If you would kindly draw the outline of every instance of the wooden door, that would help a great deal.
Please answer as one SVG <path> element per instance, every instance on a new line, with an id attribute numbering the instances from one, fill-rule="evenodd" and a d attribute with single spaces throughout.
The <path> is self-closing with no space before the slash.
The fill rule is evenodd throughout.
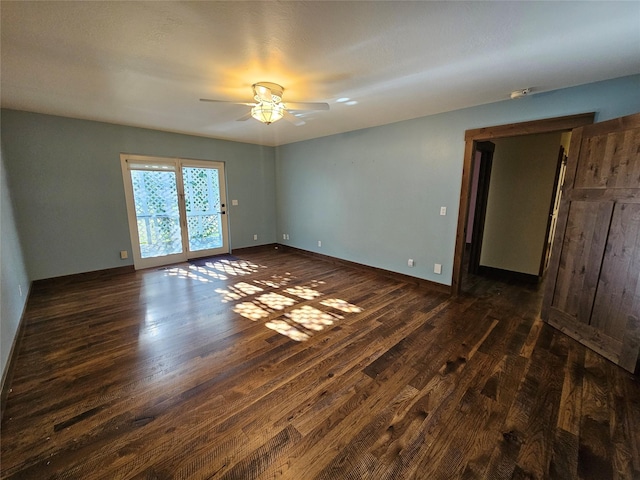
<path id="1" fill-rule="evenodd" d="M 628 116 L 575 129 L 572 135 L 565 182 L 542 312 L 544 320 L 615 363 L 632 372 L 638 371 L 640 346 L 640 114 Z"/>

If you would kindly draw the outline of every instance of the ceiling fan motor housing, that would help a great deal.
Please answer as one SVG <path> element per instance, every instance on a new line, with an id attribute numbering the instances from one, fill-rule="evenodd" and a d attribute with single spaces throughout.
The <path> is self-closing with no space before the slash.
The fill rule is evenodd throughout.
<path id="1" fill-rule="evenodd" d="M 284 90 L 283 86 L 270 82 L 258 82 L 253 84 L 254 98 L 257 102 L 281 103 Z"/>

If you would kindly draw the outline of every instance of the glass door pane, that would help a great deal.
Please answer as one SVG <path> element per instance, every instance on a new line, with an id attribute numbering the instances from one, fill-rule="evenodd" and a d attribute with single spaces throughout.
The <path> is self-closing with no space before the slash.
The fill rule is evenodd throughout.
<path id="1" fill-rule="evenodd" d="M 141 259 L 183 253 L 176 175 L 175 171 L 131 170 L 131 177 Z"/>
<path id="2" fill-rule="evenodd" d="M 221 200 L 220 189 L 220 178 L 218 168 L 183 167 L 182 171 L 183 179 L 188 234 L 189 250 L 193 252 L 204 250 L 218 249 L 224 247 L 222 223 L 222 215 L 224 211 Z"/>

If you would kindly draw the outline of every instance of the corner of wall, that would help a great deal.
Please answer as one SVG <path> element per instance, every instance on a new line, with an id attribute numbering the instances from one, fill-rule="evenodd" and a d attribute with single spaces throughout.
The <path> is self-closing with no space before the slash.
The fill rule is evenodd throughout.
<path id="1" fill-rule="evenodd" d="M 2 373 L 2 410 L 4 410 L 5 400 L 11 378 L 11 359 L 17 352 L 16 346 L 19 335 L 20 327 L 30 288 L 30 281 L 27 273 L 21 246 L 13 212 L 14 211 L 5 171 L 3 149 L 0 145 L 0 196 L 0 239 L 2 246 L 0 253 L 0 350 L 0 362 Z"/>

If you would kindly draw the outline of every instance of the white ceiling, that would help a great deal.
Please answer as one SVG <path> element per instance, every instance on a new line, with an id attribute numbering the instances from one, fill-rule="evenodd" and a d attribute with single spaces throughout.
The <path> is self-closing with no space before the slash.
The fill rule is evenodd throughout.
<path id="1" fill-rule="evenodd" d="M 541 92 L 640 72 L 640 2 L 591 1 L 587 2 L 411 2 L 329 1 L 259 2 L 117 2 L 113 1 L 37 2 L 1 1 L 1 99 L 3 107 L 267 145 L 278 145 L 507 99 L 513 90 L 529 87 Z M 258 81 L 277 82 L 285 87 L 284 101 L 328 102 L 332 110 L 305 113 L 306 125 L 298 127 L 284 121 L 267 126 L 254 120 L 236 122 L 250 107 L 198 102 L 201 97 L 250 102 L 252 84 Z M 338 103 L 340 98 L 348 98 L 356 104 Z"/>

